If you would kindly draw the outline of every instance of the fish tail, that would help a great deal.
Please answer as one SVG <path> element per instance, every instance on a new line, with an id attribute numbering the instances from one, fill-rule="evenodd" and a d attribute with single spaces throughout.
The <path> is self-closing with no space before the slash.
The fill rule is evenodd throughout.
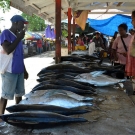
<path id="1" fill-rule="evenodd" d="M 87 122 L 89 121 L 83 118 L 77 118 L 76 117 L 75 122 Z"/>
<path id="2" fill-rule="evenodd" d="M 124 82 L 128 80 L 127 79 L 124 79 L 120 80 L 120 82 Z"/>

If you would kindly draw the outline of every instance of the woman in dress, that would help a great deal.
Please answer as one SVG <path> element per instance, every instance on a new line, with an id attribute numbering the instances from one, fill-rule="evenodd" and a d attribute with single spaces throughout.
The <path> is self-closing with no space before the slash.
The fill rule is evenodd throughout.
<path id="1" fill-rule="evenodd" d="M 112 46 L 114 58 L 115 59 L 114 64 L 115 65 L 122 65 L 123 69 L 124 72 L 125 70 L 126 61 L 127 53 L 129 46 L 132 36 L 128 34 L 127 33 L 128 28 L 126 24 L 122 23 L 124 24 L 120 24 L 118 27 L 118 29 L 120 36 L 117 37 L 114 41 Z M 124 78 L 124 74 L 117 74 L 116 77 L 118 78 L 122 78 L 120 79 Z"/>
<path id="2" fill-rule="evenodd" d="M 135 57 L 131 56 L 131 50 L 133 45 L 135 45 L 135 35 L 133 35 L 130 43 L 127 55 L 126 70 L 125 68 L 126 74 L 126 75 L 132 77 L 132 81 L 134 82 L 133 85 L 133 90 L 134 90 L 133 94 L 135 95 L 135 83 L 134 85 L 135 81 Z M 135 29 L 135 9 L 132 13 L 131 19 L 132 17 L 132 23 Z"/>

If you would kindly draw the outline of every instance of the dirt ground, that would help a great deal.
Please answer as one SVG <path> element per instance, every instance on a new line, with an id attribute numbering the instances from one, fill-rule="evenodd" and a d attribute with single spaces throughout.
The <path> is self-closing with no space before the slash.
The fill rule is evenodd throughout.
<path id="1" fill-rule="evenodd" d="M 61 51 L 61 56 L 67 56 L 68 54 L 68 48 L 62 48 Z"/>
<path id="2" fill-rule="evenodd" d="M 83 117 L 85 118 L 90 122 L 73 124 L 47 128 L 41 130 L 35 129 L 23 129 L 5 124 L 4 126 L 0 127 L 0 135 L 135 135 L 135 106 L 131 101 L 128 95 L 122 90 L 116 89 L 112 87 L 103 87 L 101 88 L 97 88 L 98 94 L 98 96 L 96 96 L 98 102 L 94 103 L 98 107 L 86 108 L 93 111 L 91 112 L 83 115 L 75 116 L 76 117 Z M 54 52 L 49 52 L 43 54 L 39 56 L 39 55 L 25 59 L 25 64 L 27 69 L 29 73 L 29 80 L 25 81 L 26 93 L 28 93 L 37 83 L 36 81 L 37 77 L 36 75 L 43 67 L 48 66 L 54 64 L 54 60 L 51 58 L 54 56 Z M 8 106 L 14 104 L 14 101 L 8 101 Z M 133 99 L 135 102 L 135 96 L 131 96 Z"/>

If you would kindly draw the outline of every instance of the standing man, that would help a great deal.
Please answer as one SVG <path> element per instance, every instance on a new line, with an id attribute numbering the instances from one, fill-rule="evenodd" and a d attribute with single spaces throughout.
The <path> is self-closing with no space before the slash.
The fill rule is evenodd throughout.
<path id="1" fill-rule="evenodd" d="M 48 47 L 48 51 L 51 51 L 50 41 L 48 39 L 47 43 Z"/>
<path id="2" fill-rule="evenodd" d="M 100 37 L 100 33 L 98 32 L 96 32 L 96 34 L 94 38 L 93 37 L 92 42 L 96 43 L 95 44 L 96 50 L 99 51 L 104 50 L 104 47 L 102 38 Z"/>
<path id="3" fill-rule="evenodd" d="M 102 38 L 100 37 L 100 33 L 98 32 L 96 32 L 96 34 L 94 38 L 93 37 L 92 42 L 96 43 L 95 44 L 96 51 L 99 52 L 99 58 L 101 58 L 101 60 L 104 52 L 105 47 L 104 47 Z"/>
<path id="4" fill-rule="evenodd" d="M 44 39 L 42 37 L 42 44 L 43 52 L 45 52 L 46 51 Z"/>
<path id="5" fill-rule="evenodd" d="M 67 48 L 68 44 L 68 35 L 65 39 L 65 45 Z"/>
<path id="6" fill-rule="evenodd" d="M 24 38 L 25 34 L 24 24 L 26 24 L 28 23 L 23 17 L 19 15 L 16 15 L 11 18 L 12 25 L 10 29 L 6 29 L 1 33 L 0 38 L 0 45 L 1 45 L 4 52 L 4 53 L 8 55 L 12 53 L 13 55 L 12 59 L 9 62 L 5 72 L 2 75 L 1 73 L 2 83 L 2 92 L 0 102 L 0 114 L 4 114 L 5 109 L 7 104 L 7 100 L 13 100 L 15 95 L 16 104 L 17 104 L 22 100 L 22 96 L 25 94 L 24 85 L 24 79 L 28 79 L 28 74 L 25 68 L 24 62 L 23 59 L 23 46 L 22 39 Z M 1 61 L 1 62 L 3 65 L 5 61 Z M 2 56 L 2 53 L 1 54 Z"/>
<path id="7" fill-rule="evenodd" d="M 40 39 L 38 39 L 37 42 L 37 48 L 38 54 L 41 54 L 42 43 Z"/>

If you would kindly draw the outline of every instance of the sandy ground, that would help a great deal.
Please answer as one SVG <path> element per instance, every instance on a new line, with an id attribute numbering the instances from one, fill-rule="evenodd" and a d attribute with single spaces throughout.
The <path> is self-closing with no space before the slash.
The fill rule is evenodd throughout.
<path id="1" fill-rule="evenodd" d="M 0 135 L 135 135 L 135 107 L 132 103 L 130 99 L 125 92 L 121 91 L 122 90 L 117 90 L 112 87 L 104 87 L 102 88 L 97 88 L 98 93 L 99 93 L 97 97 L 98 101 L 102 101 L 97 103 L 98 107 L 98 108 L 92 107 L 94 108 L 86 108 L 88 109 L 92 109 L 92 112 L 80 116 L 85 118 L 90 122 L 84 123 L 72 124 L 64 126 L 53 127 L 47 128 L 41 130 L 33 129 L 22 129 L 11 126 L 6 124 L 4 127 L 0 127 Z M 27 69 L 29 73 L 29 79 L 25 81 L 25 83 L 26 93 L 30 92 L 33 87 L 38 83 L 36 82 L 37 76 L 36 76 L 39 71 L 44 67 L 54 64 L 54 60 L 51 58 L 54 56 L 54 52 L 48 52 L 39 56 L 39 55 L 25 59 L 25 64 Z M 8 106 L 14 104 L 14 101 L 8 101 Z M 132 97 L 135 102 L 135 99 L 132 95 Z"/>

